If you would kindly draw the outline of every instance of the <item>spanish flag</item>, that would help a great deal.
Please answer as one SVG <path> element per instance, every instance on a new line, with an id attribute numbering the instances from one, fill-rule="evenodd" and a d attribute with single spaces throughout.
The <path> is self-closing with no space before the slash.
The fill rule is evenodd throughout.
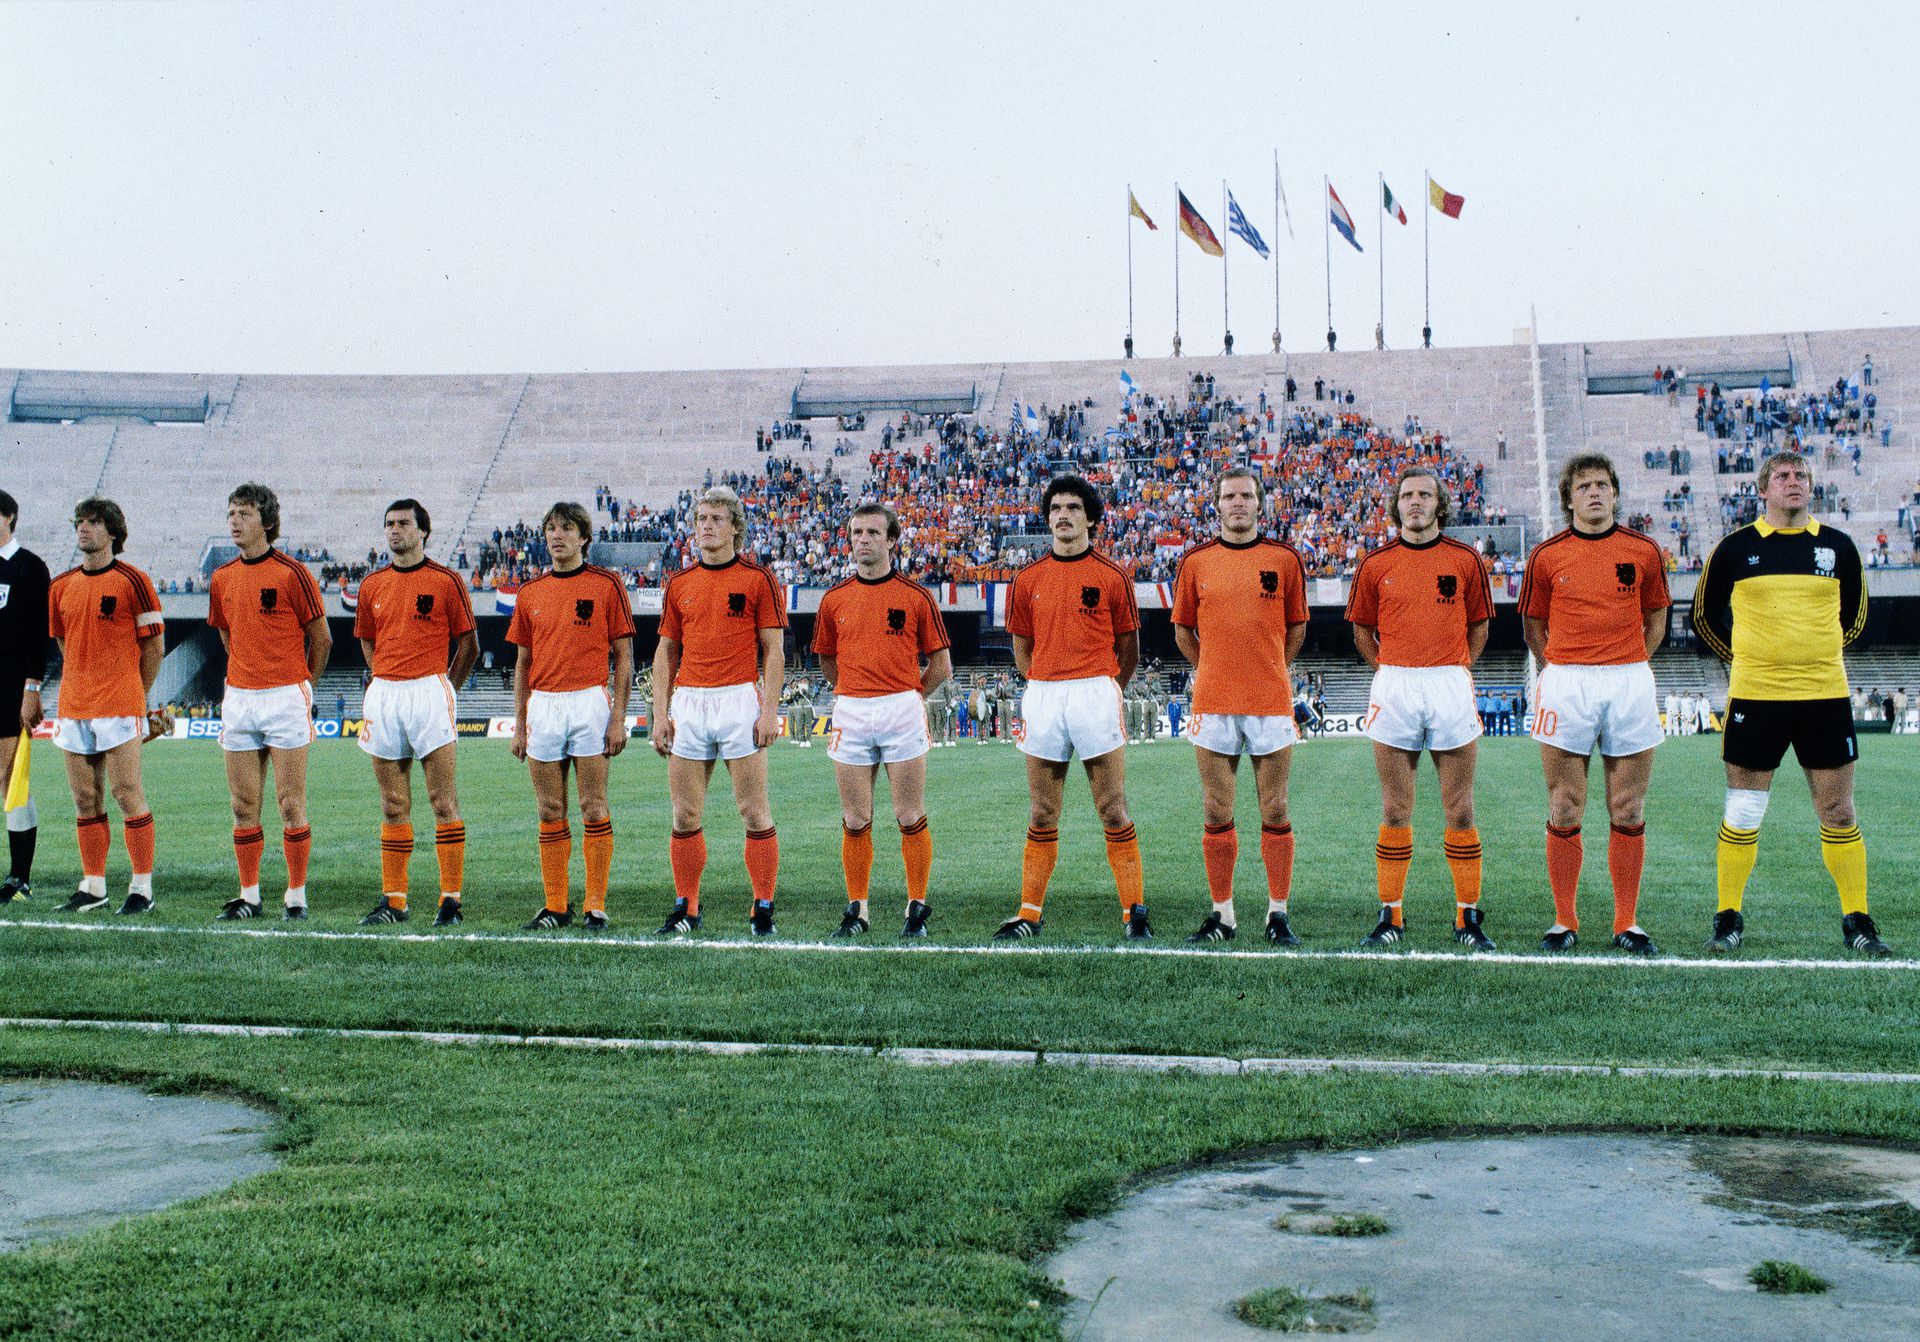
<path id="1" fill-rule="evenodd" d="M 1157 231 L 1157 226 L 1139 204 L 1129 188 L 1129 215 L 1140 219 L 1149 230 Z"/>
<path id="2" fill-rule="evenodd" d="M 1181 191 L 1178 196 L 1180 230 L 1200 247 L 1203 252 L 1215 257 L 1224 257 L 1224 249 L 1207 223 L 1194 209 Z"/>
<path id="3" fill-rule="evenodd" d="M 1429 193 L 1431 206 L 1450 218 L 1459 218 L 1465 201 L 1462 196 L 1447 192 L 1436 182 L 1429 178 Z"/>

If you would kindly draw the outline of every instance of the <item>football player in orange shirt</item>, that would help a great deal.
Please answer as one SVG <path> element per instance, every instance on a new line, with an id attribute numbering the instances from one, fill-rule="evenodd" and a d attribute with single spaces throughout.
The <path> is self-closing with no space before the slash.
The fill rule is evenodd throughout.
<path id="1" fill-rule="evenodd" d="M 842 859 L 850 902 L 834 937 L 857 936 L 869 930 L 868 890 L 873 858 L 871 830 L 876 776 L 885 767 L 894 814 L 900 829 L 908 898 L 902 938 L 926 937 L 932 844 L 925 807 L 926 758 L 931 749 L 925 699 L 951 676 L 950 646 L 943 620 L 928 591 L 893 568 L 893 546 L 901 532 L 897 516 L 885 505 L 869 501 L 853 508 L 846 530 L 857 573 L 827 591 L 818 609 L 812 646 L 836 692 L 829 743 L 843 812 Z"/>
<path id="2" fill-rule="evenodd" d="M 544 515 L 541 528 L 551 561 L 549 570 L 519 588 L 507 638 L 517 648 L 514 674 L 515 724 L 512 754 L 528 763 L 537 808 L 544 907 L 525 925 L 528 931 L 570 926 L 569 873 L 572 840 L 568 822 L 567 771 L 573 766 L 583 825 L 584 888 L 583 927 L 596 933 L 609 927 L 605 906 L 615 845 L 607 792 L 610 759 L 624 751 L 628 738 L 626 710 L 632 683 L 632 612 L 625 585 L 615 573 L 584 561 L 594 532 L 589 514 L 578 502 L 556 502 Z"/>
<path id="3" fill-rule="evenodd" d="M 1387 504 L 1399 535 L 1366 555 L 1354 577 L 1347 612 L 1358 651 L 1375 670 L 1364 728 L 1373 741 L 1384 814 L 1375 851 L 1380 920 L 1361 945 L 1388 947 L 1404 936 L 1402 898 L 1412 853 L 1411 824 L 1420 754 L 1432 754 L 1446 823 L 1445 852 L 1456 896 L 1455 939 L 1475 951 L 1495 949 L 1483 928 L 1480 908 L 1482 852 L 1474 815 L 1473 785 L 1480 720 L 1475 708 L 1470 667 L 1485 647 L 1493 608 L 1485 568 L 1477 551 L 1442 534 L 1450 503 L 1443 485 L 1430 468 L 1416 465 L 1401 470 Z"/>
<path id="4" fill-rule="evenodd" d="M 208 623 L 218 631 L 228 656 L 221 734 L 234 821 L 233 837 L 241 889 L 219 914 L 221 921 L 257 917 L 261 911 L 260 866 L 264 841 L 260 819 L 266 771 L 271 763 L 287 868 L 283 916 L 291 921 L 308 917 L 306 885 L 311 839 L 306 800 L 307 750 L 313 738 L 312 688 L 326 667 L 332 645 L 319 586 L 308 569 L 272 546 L 280 533 L 280 506 L 274 491 L 256 483 L 244 483 L 230 494 L 227 512 L 229 533 L 241 554 L 211 575 Z"/>
<path id="5" fill-rule="evenodd" d="M 1618 526 L 1619 479 L 1611 460 L 1600 453 L 1583 453 L 1568 459 L 1560 475 L 1559 496 L 1569 527 L 1539 544 L 1528 558 L 1520 602 L 1526 640 L 1539 670 L 1530 734 L 1540 743 L 1549 803 L 1545 853 L 1556 918 L 1540 943 L 1545 951 L 1570 951 L 1578 941 L 1577 895 L 1583 858 L 1581 823 L 1586 809 L 1589 759 L 1596 747 L 1601 755 L 1610 825 L 1608 864 L 1614 895 L 1613 945 L 1636 955 L 1655 956 L 1659 949 L 1636 920 L 1645 848 L 1644 804 L 1650 782 L 1654 748 L 1663 736 L 1650 657 L 1664 639 L 1669 599 L 1661 550 L 1650 537 Z"/>
<path id="6" fill-rule="evenodd" d="M 410 763 L 418 758 L 435 821 L 435 850 L 441 880 L 434 927 L 454 926 L 462 922 L 465 831 L 458 804 L 455 777 L 457 728 L 456 693 L 479 657 L 475 624 L 465 583 L 450 569 L 426 557 L 424 547 L 432 529 L 428 510 L 410 497 L 390 503 L 382 519 L 390 562 L 369 575 L 360 587 L 354 629 L 373 677 L 364 695 L 360 746 L 371 757 L 382 804 L 381 849 L 382 899 L 360 922 L 381 925 L 407 921 L 408 864 L 414 848 Z"/>
<path id="7" fill-rule="evenodd" d="M 83 880 L 63 909 L 82 913 L 106 906 L 106 868 L 110 838 L 104 798 L 109 790 L 120 809 L 132 873 L 121 915 L 145 914 L 155 906 L 152 887 L 155 835 L 142 780 L 141 747 L 165 722 L 163 715 L 150 716 L 147 701 L 164 657 L 164 626 L 159 600 L 149 576 L 118 559 L 129 536 L 124 514 L 114 502 L 98 497 L 81 500 L 72 514 L 82 563 L 52 581 L 49 597 L 49 633 L 59 641 L 64 661 L 54 744 L 62 750 L 75 803 Z"/>
<path id="8" fill-rule="evenodd" d="M 700 926 L 700 885 L 707 857 L 702 817 L 715 761 L 725 760 L 745 830 L 744 860 L 753 896 L 748 927 L 754 936 L 772 936 L 780 850 L 767 791 L 767 748 L 778 735 L 778 706 L 784 678 L 785 598 L 770 571 L 740 554 L 746 531 L 744 508 L 733 490 L 720 485 L 706 490 L 695 504 L 693 534 L 698 560 L 670 577 L 663 591 L 659 641 L 653 662 L 652 743 L 667 760 L 672 822 L 669 857 L 677 897 L 658 935 L 682 935 Z"/>
<path id="9" fill-rule="evenodd" d="M 1139 620 L 1130 577 L 1090 542 L 1105 508 L 1095 488 L 1080 476 L 1062 475 L 1047 483 L 1040 504 L 1052 537 L 1051 551 L 1016 574 L 1006 619 L 1017 669 L 1029 679 L 1021 704 L 1020 748 L 1026 755 L 1031 817 L 1023 854 L 1020 910 L 993 933 L 995 940 L 1024 940 L 1041 934 L 1045 895 L 1058 852 L 1058 823 L 1071 759 L 1080 755 L 1106 836 L 1107 855 L 1121 906 L 1126 938 L 1151 939 L 1137 834 L 1129 816 L 1125 791 L 1125 731 L 1121 689 L 1137 665 Z"/>
<path id="10" fill-rule="evenodd" d="M 1293 838 L 1287 794 L 1292 745 L 1299 739 L 1292 712 L 1290 668 L 1304 641 L 1308 616 L 1303 562 L 1292 546 L 1260 535 L 1265 490 L 1256 471 L 1237 465 L 1222 471 L 1213 487 L 1219 534 L 1183 555 L 1176 581 L 1172 615 L 1176 645 L 1195 667 L 1188 735 L 1194 745 L 1202 792 L 1203 854 L 1212 908 L 1190 942 L 1223 941 L 1237 935 L 1232 892 L 1238 845 L 1234 822 L 1237 766 L 1242 753 L 1250 755 L 1262 822 L 1261 851 L 1269 892 L 1265 939 L 1280 946 L 1300 944 L 1290 925 L 1288 906 L 1293 860 Z"/>

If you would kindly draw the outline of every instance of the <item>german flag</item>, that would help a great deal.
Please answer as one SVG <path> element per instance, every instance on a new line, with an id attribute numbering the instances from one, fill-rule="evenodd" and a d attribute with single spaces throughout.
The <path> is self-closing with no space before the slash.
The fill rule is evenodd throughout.
<path id="1" fill-rule="evenodd" d="M 1207 223 L 1194 209 L 1181 191 L 1178 196 L 1180 230 L 1207 254 L 1216 257 L 1224 257 L 1224 249 Z"/>

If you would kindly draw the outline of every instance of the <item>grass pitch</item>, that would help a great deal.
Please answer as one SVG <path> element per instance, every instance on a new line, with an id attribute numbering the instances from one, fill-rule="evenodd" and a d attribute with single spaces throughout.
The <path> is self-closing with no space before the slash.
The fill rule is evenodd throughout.
<path id="1" fill-rule="evenodd" d="M 1438 1131 L 1579 1126 L 1790 1132 L 1920 1141 L 1920 1111 L 1909 1088 L 1756 1080 L 1135 1075 L 1073 1069 L 913 1068 L 865 1057 L 588 1054 L 354 1040 L 253 1040 L 0 1031 L 0 1073 L 114 1078 L 252 1096 L 282 1114 L 283 1168 L 175 1210 L 0 1258 L 0 1337 L 300 1338 L 885 1338 L 1057 1336 L 1057 1302 L 1033 1265 L 1069 1225 L 1152 1171 L 1287 1143 L 1351 1144 Z M 37 900 L 0 914 L 0 972 L 7 1015 L 904 1045 L 1920 1071 L 1920 1000 L 1913 966 L 1722 969 L 1693 963 L 1712 910 L 1713 837 L 1722 787 L 1712 739 L 1665 745 L 1656 769 L 1643 923 L 1673 953 L 1663 965 L 1337 955 L 1370 927 L 1376 794 L 1364 745 L 1316 742 L 1299 751 L 1292 797 L 1300 857 L 1292 907 L 1309 952 L 1214 956 L 1118 952 L 1119 915 L 1084 783 L 1072 784 L 1042 946 L 963 956 L 1012 911 L 1026 804 L 1019 759 L 1003 746 L 942 749 L 931 759 L 936 913 L 931 951 L 829 954 L 790 949 L 833 929 L 841 908 L 837 803 L 823 751 L 775 750 L 774 799 L 783 850 L 780 947 L 597 945 L 580 932 L 506 938 L 539 904 L 531 797 L 500 742 L 461 745 L 471 937 L 397 940 L 354 925 L 377 896 L 377 805 L 366 760 L 348 745 L 313 751 L 313 929 L 218 935 L 209 922 L 234 883 L 216 750 L 184 743 L 149 752 L 148 785 L 159 824 L 158 930 L 49 931 L 9 921 L 112 922 L 51 914 L 75 870 L 64 788 L 48 757 L 36 761 L 43 824 Z M 1545 801 L 1532 745 L 1502 740 L 1484 745 L 1479 820 L 1488 856 L 1487 922 L 1504 949 L 1529 950 L 1551 918 L 1540 845 Z M 1836 905 L 1801 782 L 1782 775 L 1750 896 L 1748 955 L 1841 961 Z M 1163 743 L 1132 751 L 1130 790 L 1161 944 L 1176 943 L 1205 912 L 1196 787 L 1187 748 Z M 1867 740 L 1859 787 L 1879 924 L 1897 950 L 1911 953 L 1917 751 L 1884 737 Z M 664 767 L 642 746 L 614 763 L 615 930 L 627 938 L 656 924 L 668 901 Z M 707 940 L 746 939 L 739 824 L 718 779 L 708 824 Z M 1450 951 L 1450 896 L 1427 776 L 1407 903 L 1415 948 Z M 903 891 L 886 821 L 877 827 L 875 944 L 891 944 Z M 1241 916 L 1256 928 L 1264 896 L 1250 779 L 1243 779 Z M 1610 910 L 1596 797 L 1583 912 L 1601 945 Z M 415 860 L 415 909 L 430 907 L 433 863 L 425 842 Z"/>

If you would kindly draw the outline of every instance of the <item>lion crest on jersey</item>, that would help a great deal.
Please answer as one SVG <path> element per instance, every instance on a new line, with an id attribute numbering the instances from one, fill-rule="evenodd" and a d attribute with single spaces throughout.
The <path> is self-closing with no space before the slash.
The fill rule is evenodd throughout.
<path id="1" fill-rule="evenodd" d="M 746 594 L 742 592 L 730 592 L 727 597 L 727 615 L 736 617 L 744 615 L 746 610 Z"/>
<path id="2" fill-rule="evenodd" d="M 423 617 L 431 615 L 434 604 L 434 595 L 430 593 L 421 593 L 416 595 L 415 607 L 417 614 Z"/>
<path id="3" fill-rule="evenodd" d="M 1092 610 L 1098 607 L 1100 596 L 1100 588 L 1096 586 L 1082 586 L 1081 591 L 1081 604 L 1084 609 Z"/>
<path id="4" fill-rule="evenodd" d="M 1437 588 L 1440 601 L 1451 603 L 1457 594 L 1458 584 L 1457 575 L 1451 574 L 1437 575 Z"/>
<path id="5" fill-rule="evenodd" d="M 260 590 L 259 597 L 261 611 L 271 612 L 277 609 L 277 588 L 267 587 Z"/>
<path id="6" fill-rule="evenodd" d="M 1829 547 L 1816 547 L 1813 552 L 1814 563 L 1816 572 L 1822 576 L 1832 576 L 1835 571 L 1837 556 L 1836 549 Z"/>
<path id="7" fill-rule="evenodd" d="M 117 596 L 109 594 L 101 597 L 99 603 L 99 614 L 102 619 L 112 619 L 117 606 Z"/>
<path id="8" fill-rule="evenodd" d="M 1259 572 L 1259 582 L 1262 593 L 1268 596 L 1274 595 L 1277 591 L 1278 585 L 1278 574 L 1276 570 L 1264 569 Z"/>
<path id="9" fill-rule="evenodd" d="M 583 598 L 575 600 L 574 611 L 576 619 L 584 622 L 592 619 L 595 603 L 593 598 Z"/>
<path id="10" fill-rule="evenodd" d="M 906 613 L 904 609 L 889 607 L 885 618 L 889 632 L 898 633 L 904 631 L 906 620 Z"/>
<path id="11" fill-rule="evenodd" d="M 1634 589 L 1637 578 L 1637 565 L 1632 562 L 1620 562 L 1615 565 L 1615 573 L 1620 586 L 1620 590 L 1629 592 Z"/>

